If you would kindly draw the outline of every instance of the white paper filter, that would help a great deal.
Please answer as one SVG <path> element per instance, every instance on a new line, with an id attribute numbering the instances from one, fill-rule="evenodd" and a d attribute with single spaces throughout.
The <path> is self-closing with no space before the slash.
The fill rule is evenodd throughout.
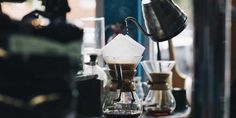
<path id="1" fill-rule="evenodd" d="M 129 57 L 138 56 L 142 56 L 143 53 L 145 49 L 145 47 L 140 44 L 130 37 L 131 36 L 126 35 L 120 34 L 118 35 L 109 43 L 104 47 L 103 46 L 102 53 L 103 57 Z"/>

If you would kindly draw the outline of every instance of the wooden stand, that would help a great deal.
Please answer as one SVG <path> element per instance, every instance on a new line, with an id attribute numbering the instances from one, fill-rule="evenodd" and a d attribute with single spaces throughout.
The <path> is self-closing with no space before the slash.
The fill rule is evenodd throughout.
<path id="1" fill-rule="evenodd" d="M 184 89 L 185 87 L 185 78 L 178 70 L 176 64 L 173 68 L 172 73 L 173 71 L 173 75 L 172 84 L 173 88 L 180 88 Z M 175 55 L 173 43 L 171 38 L 169 41 L 168 39 L 169 51 L 170 60 L 175 60 Z"/>

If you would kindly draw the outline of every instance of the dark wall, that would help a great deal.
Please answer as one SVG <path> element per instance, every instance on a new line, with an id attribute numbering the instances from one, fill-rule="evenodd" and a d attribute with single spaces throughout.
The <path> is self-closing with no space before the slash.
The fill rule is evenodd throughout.
<path id="1" fill-rule="evenodd" d="M 107 26 L 115 23 L 118 22 L 122 23 L 125 28 L 125 18 L 129 16 L 131 16 L 137 18 L 138 18 L 138 10 L 137 6 L 138 4 L 138 0 L 104 0 L 104 10 L 105 22 L 105 26 Z M 135 28 L 133 24 L 130 23 L 129 28 L 130 26 L 130 34 L 132 38 L 137 39 L 137 28 Z M 107 41 L 108 37 L 113 33 L 109 30 L 108 29 L 106 35 L 106 39 Z"/>
<path id="2" fill-rule="evenodd" d="M 236 100 L 235 102 L 236 96 L 236 60 L 235 62 L 236 58 L 236 45 L 235 47 L 236 43 L 236 19 L 235 15 L 236 17 L 236 12 L 234 11 L 232 15 L 233 16 L 232 19 L 232 28 L 231 32 L 232 36 L 231 45 L 231 64 L 232 62 L 231 67 L 231 105 L 230 103 L 231 107 L 230 114 L 231 112 L 231 118 L 235 118 L 236 116 L 236 109 L 234 108 L 236 104 Z M 236 0 L 232 0 L 233 6 L 232 6 L 235 11 L 236 9 Z"/>
<path id="3" fill-rule="evenodd" d="M 225 96 L 230 91 L 225 91 L 229 89 L 229 78 L 225 76 L 229 75 L 229 61 L 228 48 L 230 40 L 228 35 L 229 33 L 228 20 L 230 19 L 228 15 L 231 11 L 228 11 L 229 5 L 229 0 L 194 0 L 194 19 L 195 31 L 194 50 L 195 72 L 194 79 L 193 99 L 192 112 L 193 118 L 229 118 L 228 114 L 229 108 L 227 105 L 229 104 L 229 95 Z"/>

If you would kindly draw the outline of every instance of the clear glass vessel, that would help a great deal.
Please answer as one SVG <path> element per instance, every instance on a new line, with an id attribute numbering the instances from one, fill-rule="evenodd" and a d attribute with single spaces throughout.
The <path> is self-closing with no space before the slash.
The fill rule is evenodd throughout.
<path id="1" fill-rule="evenodd" d="M 144 110 L 153 115 L 161 116 L 166 115 L 170 115 L 174 110 L 176 106 L 176 102 L 174 97 L 171 91 L 172 87 L 171 85 L 172 75 L 171 69 L 172 69 L 175 63 L 173 62 L 175 61 L 143 61 L 141 63 L 145 71 L 149 78 L 150 90 L 145 100 Z"/>
<path id="2" fill-rule="evenodd" d="M 135 86 L 133 82 L 133 76 L 135 75 L 136 71 L 136 69 L 135 71 L 137 65 L 140 61 L 142 57 L 124 57 L 126 58 L 120 57 L 108 57 L 104 58 L 109 67 L 109 74 L 111 75 L 112 79 L 110 86 L 109 84 L 109 89 L 110 93 L 109 94 L 105 99 L 105 101 L 103 107 L 103 111 L 104 115 L 108 118 L 138 118 L 142 113 L 142 103 L 135 91 Z"/>

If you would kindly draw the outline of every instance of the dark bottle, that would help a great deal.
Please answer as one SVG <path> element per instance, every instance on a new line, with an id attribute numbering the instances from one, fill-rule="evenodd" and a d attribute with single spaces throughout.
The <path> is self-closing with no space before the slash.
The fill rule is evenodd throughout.
<path id="1" fill-rule="evenodd" d="M 87 76 L 87 79 L 83 81 L 80 81 L 76 82 L 76 87 L 79 93 L 79 95 L 77 101 L 77 115 L 82 118 L 83 117 L 97 117 L 102 116 L 102 110 L 101 97 L 102 81 L 97 79 L 98 76 L 96 75 L 89 75 L 91 76 Z"/>
<path id="2" fill-rule="evenodd" d="M 97 60 L 97 55 L 92 55 L 94 54 L 90 55 L 90 62 L 85 63 L 84 67 L 84 71 L 82 75 L 80 75 L 75 78 L 76 82 L 76 89 L 78 90 L 79 94 L 77 101 L 77 113 L 78 117 L 84 118 L 87 117 L 98 117 L 102 116 L 102 100 L 103 84 L 106 79 L 107 79 L 106 76 L 103 76 L 102 73 L 106 74 L 105 73 L 97 64 L 96 62 Z"/>

